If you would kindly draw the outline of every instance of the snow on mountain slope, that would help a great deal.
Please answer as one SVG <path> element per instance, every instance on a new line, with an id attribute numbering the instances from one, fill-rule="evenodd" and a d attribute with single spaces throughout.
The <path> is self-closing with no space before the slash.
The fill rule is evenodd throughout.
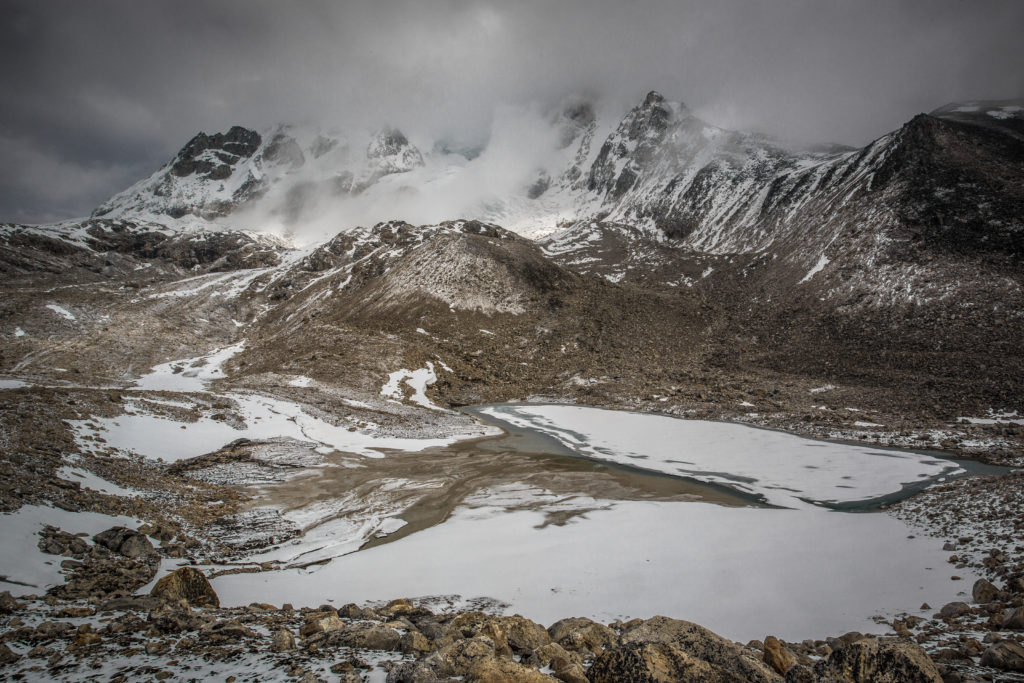
<path id="1" fill-rule="evenodd" d="M 543 249 L 557 261 L 580 270 L 597 272 L 609 278 L 692 286 L 709 275 L 712 261 L 737 260 L 742 266 L 719 268 L 710 283 L 748 278 L 751 259 L 770 264 L 770 280 L 792 284 L 825 286 L 830 293 L 881 304 L 944 297 L 975 280 L 939 272 L 908 257 L 908 243 L 938 253 L 1005 255 L 1021 253 L 1024 236 L 1024 129 L 1020 103 L 1009 102 L 953 104 L 917 118 L 859 150 L 829 149 L 791 152 L 760 136 L 724 131 L 704 124 L 681 105 L 669 103 L 654 92 L 629 114 L 605 144 L 591 171 L 588 187 L 601 198 L 601 212 L 542 242 Z"/>
<path id="2" fill-rule="evenodd" d="M 358 147 L 337 134 L 326 134 L 317 130 L 278 126 L 262 133 L 236 126 L 225 133 L 197 135 L 168 163 L 148 178 L 116 195 L 95 210 L 94 217 L 135 217 L 166 221 L 190 215 L 210 220 L 224 217 L 243 205 L 273 193 L 274 209 L 288 218 L 297 216 L 312 192 L 317 189 L 335 195 L 361 192 L 384 176 L 405 172 L 423 165 L 422 155 L 398 130 L 382 128 L 364 144 Z"/>
<path id="3" fill-rule="evenodd" d="M 225 133 L 195 135 L 163 168 L 99 206 L 92 216 L 152 221 L 188 230 L 203 222 L 300 236 L 305 242 L 328 239 L 339 231 L 395 218 L 424 225 L 460 217 L 499 223 L 519 232 L 551 231 L 559 222 L 568 223 L 578 215 L 579 186 L 593 157 L 592 142 L 600 127 L 591 103 L 572 97 L 549 112 L 532 107 L 506 107 L 497 112 L 486 145 L 471 149 L 451 142 L 435 141 L 425 154 L 399 130 L 385 126 L 369 136 L 282 125 L 259 132 L 236 126 Z"/>

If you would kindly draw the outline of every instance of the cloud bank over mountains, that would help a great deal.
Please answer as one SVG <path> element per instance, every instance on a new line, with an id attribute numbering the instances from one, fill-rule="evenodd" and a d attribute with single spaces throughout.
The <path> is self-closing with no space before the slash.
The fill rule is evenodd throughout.
<path id="1" fill-rule="evenodd" d="M 223 131 L 235 124 L 258 128 L 282 121 L 352 129 L 394 124 L 420 147 L 445 138 L 465 145 L 489 139 L 493 123 L 510 104 L 545 111 L 573 93 L 592 98 L 615 119 L 653 88 L 684 102 L 705 119 L 719 126 L 762 130 L 784 138 L 862 144 L 913 116 L 952 100 L 1024 96 L 1024 57 L 1019 49 L 1019 26 L 1024 25 L 1024 5 L 1014 0 L 910 2 L 789 0 L 782 2 L 561 1 L 322 2 L 282 3 L 244 1 L 149 3 L 10 0 L 0 10 L 0 78 L 6 95 L 0 102 L 0 220 L 39 222 L 86 214 L 102 200 L 155 170 L 195 133 Z"/>

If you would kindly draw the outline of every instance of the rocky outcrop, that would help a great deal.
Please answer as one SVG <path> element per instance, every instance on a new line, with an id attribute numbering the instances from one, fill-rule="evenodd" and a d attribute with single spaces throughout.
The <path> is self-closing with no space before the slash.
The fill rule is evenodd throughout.
<path id="1" fill-rule="evenodd" d="M 706 681 L 710 683 L 732 683 L 744 680 L 734 672 L 691 655 L 680 648 L 667 643 L 633 642 L 605 652 L 594 663 L 588 672 L 591 683 L 669 683 L 673 681 Z"/>
<path id="2" fill-rule="evenodd" d="M 241 159 L 252 156 L 259 147 L 262 141 L 258 132 L 234 125 L 227 133 L 218 133 L 211 135 L 200 133 L 190 140 L 182 149 L 172 163 L 170 169 L 175 176 L 182 177 L 194 174 L 206 175 L 210 180 L 221 180 L 231 175 L 231 167 Z"/>
<path id="3" fill-rule="evenodd" d="M 769 636 L 765 638 L 763 652 L 763 661 L 779 674 L 784 676 L 789 669 L 797 662 L 791 653 L 788 652 L 778 639 L 773 636 Z"/>
<path id="4" fill-rule="evenodd" d="M 294 678 L 312 680 L 326 672 L 354 681 L 371 671 L 393 683 L 433 683 L 455 679 L 480 682 L 581 683 L 705 681 L 714 682 L 782 682 L 778 669 L 786 669 L 785 681 L 938 683 L 936 667 L 920 647 L 910 642 L 867 637 L 854 633 L 830 640 L 834 651 L 822 642 L 786 643 L 769 636 L 762 642 L 743 647 L 693 623 L 661 617 L 606 626 L 585 618 L 565 618 L 547 628 L 521 616 L 500 616 L 479 611 L 436 614 L 416 601 L 401 599 L 371 608 L 348 604 L 337 610 L 329 605 L 297 609 L 254 603 L 246 607 L 218 608 L 193 598 L 192 604 L 181 596 L 194 594 L 185 588 L 202 575 L 185 567 L 162 582 L 179 584 L 177 591 L 162 590 L 154 597 L 111 600 L 95 609 L 48 598 L 46 604 L 28 597 L 12 619 L 0 640 L 25 651 L 32 664 L 49 657 L 49 674 L 75 660 L 116 665 L 145 651 L 148 664 L 169 671 L 163 677 L 186 673 L 199 661 L 216 662 L 221 673 L 281 669 Z M 1018 644 L 1005 640 L 984 651 L 983 665 L 1014 671 L 1023 652 Z M 67 644 L 63 657 L 52 658 L 59 647 L 37 651 L 56 640 Z M 19 659 L 10 658 L 9 666 L 29 666 Z M 984 650 L 977 644 L 976 656 Z"/>
<path id="5" fill-rule="evenodd" d="M 617 636 L 611 628 L 586 618 L 566 618 L 554 623 L 549 627 L 548 632 L 552 640 L 561 646 L 569 650 L 586 652 L 596 656 L 602 654 L 604 650 L 614 645 L 617 640 Z"/>

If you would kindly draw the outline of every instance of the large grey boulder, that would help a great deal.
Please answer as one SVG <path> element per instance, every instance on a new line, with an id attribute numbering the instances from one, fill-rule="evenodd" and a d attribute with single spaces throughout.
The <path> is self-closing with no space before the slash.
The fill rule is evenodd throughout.
<path id="1" fill-rule="evenodd" d="M 174 602 L 183 600 L 193 607 L 220 607 L 219 598 L 206 578 L 201 571 L 190 567 L 183 567 L 160 579 L 151 590 L 150 595 Z"/>
<path id="2" fill-rule="evenodd" d="M 828 658 L 817 663 L 813 668 L 815 680 L 832 683 L 942 683 L 942 679 L 935 665 L 924 650 L 916 644 L 906 641 L 891 639 L 867 638 L 848 645 L 831 653 Z"/>
<path id="3" fill-rule="evenodd" d="M 112 551 L 133 559 L 143 559 L 155 556 L 157 552 L 150 541 L 145 535 L 126 527 L 114 527 L 93 536 L 94 542 Z"/>
<path id="4" fill-rule="evenodd" d="M 1024 671 L 1024 647 L 1014 641 L 1002 641 L 991 646 L 982 654 L 980 662 L 983 666 L 988 666 L 1005 671 Z"/>
<path id="5" fill-rule="evenodd" d="M 591 683 L 670 683 L 676 681 L 699 681 L 707 683 L 735 683 L 746 680 L 734 672 L 691 655 L 671 644 L 658 642 L 633 642 L 606 651 L 597 658 L 587 673 Z"/>
<path id="6" fill-rule="evenodd" d="M 621 634 L 622 647 L 632 644 L 667 644 L 693 658 L 707 662 L 716 670 L 720 669 L 741 679 L 756 683 L 778 681 L 782 679 L 754 653 L 694 623 L 658 616 L 643 622 L 628 629 Z M 674 657 L 674 652 L 663 649 L 633 650 L 635 656 L 649 656 L 655 653 L 659 656 Z"/>

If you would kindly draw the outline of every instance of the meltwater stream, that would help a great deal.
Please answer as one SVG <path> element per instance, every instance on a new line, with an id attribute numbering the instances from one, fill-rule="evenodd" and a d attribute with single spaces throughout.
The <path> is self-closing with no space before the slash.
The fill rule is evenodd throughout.
<path id="1" fill-rule="evenodd" d="M 325 564 L 270 573 L 223 575 L 213 583 L 224 604 L 355 602 L 444 595 L 491 598 L 507 605 L 507 610 L 546 624 L 567 616 L 587 616 L 602 622 L 661 614 L 697 622 L 736 641 L 773 634 L 788 639 L 887 630 L 876 618 L 921 613 L 922 602 L 940 606 L 970 587 L 974 577 L 961 570 L 956 581 L 938 539 L 920 537 L 902 522 L 881 512 L 851 513 L 845 507 L 862 509 L 962 471 L 957 462 L 928 455 L 812 440 L 770 430 L 576 406 L 532 404 L 505 404 L 474 408 L 472 412 L 509 430 L 506 436 L 366 461 L 371 469 L 393 460 L 387 479 L 425 477 L 452 494 L 431 508 L 432 521 L 424 522 L 414 504 L 395 513 L 412 527 L 403 538 L 338 557 Z M 694 487 L 647 495 L 637 490 L 659 476 Z M 572 486 L 572 481 L 595 480 L 603 468 L 618 474 L 603 487 Z M 317 486 L 345 487 L 343 473 L 333 472 Z M 530 453 L 532 464 L 508 451 L 519 448 Z M 362 472 L 364 485 L 375 475 Z"/>

